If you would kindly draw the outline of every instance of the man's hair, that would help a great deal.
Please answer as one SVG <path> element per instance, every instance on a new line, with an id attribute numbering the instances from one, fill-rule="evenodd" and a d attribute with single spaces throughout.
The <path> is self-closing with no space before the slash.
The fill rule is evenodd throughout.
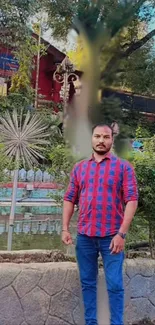
<path id="1" fill-rule="evenodd" d="M 114 135 L 114 131 L 112 126 L 107 124 L 101 123 L 99 123 L 95 125 L 92 127 L 92 135 L 96 127 L 107 127 L 111 130 L 112 134 L 113 137 Z"/>

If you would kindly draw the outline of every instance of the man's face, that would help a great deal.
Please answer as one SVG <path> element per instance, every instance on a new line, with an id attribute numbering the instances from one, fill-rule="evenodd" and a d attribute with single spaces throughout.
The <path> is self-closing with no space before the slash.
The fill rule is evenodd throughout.
<path id="1" fill-rule="evenodd" d="M 104 154 L 109 152 L 113 144 L 113 140 L 112 131 L 108 126 L 97 126 L 94 130 L 92 137 L 92 145 L 93 149 L 96 153 L 100 155 L 104 155 Z"/>

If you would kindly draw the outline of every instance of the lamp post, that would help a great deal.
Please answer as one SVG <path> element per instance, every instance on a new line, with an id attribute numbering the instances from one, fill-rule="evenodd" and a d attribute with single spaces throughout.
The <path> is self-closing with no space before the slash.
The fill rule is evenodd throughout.
<path id="1" fill-rule="evenodd" d="M 74 66 L 70 61 L 68 57 L 66 56 L 62 62 L 62 63 L 57 65 L 57 68 L 55 72 L 53 77 L 55 81 L 56 81 L 60 84 L 62 84 L 60 95 L 63 101 L 64 106 L 63 113 L 63 119 L 65 120 L 67 117 L 67 108 L 69 96 L 70 87 L 71 83 L 79 83 L 79 78 L 77 74 L 75 72 Z M 76 85 L 75 88 L 76 90 Z"/>

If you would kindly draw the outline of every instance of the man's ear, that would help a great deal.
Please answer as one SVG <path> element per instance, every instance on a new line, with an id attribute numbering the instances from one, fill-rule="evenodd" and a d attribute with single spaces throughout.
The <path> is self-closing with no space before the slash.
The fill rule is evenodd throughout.
<path id="1" fill-rule="evenodd" d="M 113 122 L 111 125 L 111 127 L 113 131 L 113 135 L 116 136 L 118 135 L 120 131 L 119 126 L 117 122 Z"/>

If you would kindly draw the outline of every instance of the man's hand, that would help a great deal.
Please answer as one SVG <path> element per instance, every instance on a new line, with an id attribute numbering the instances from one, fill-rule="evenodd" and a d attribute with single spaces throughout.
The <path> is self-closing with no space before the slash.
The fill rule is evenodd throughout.
<path id="1" fill-rule="evenodd" d="M 117 254 L 123 251 L 124 251 L 125 245 L 125 238 L 124 240 L 121 236 L 117 235 L 112 239 L 109 249 L 111 250 L 111 254 Z"/>
<path id="2" fill-rule="evenodd" d="M 69 231 L 65 230 L 66 231 L 62 231 L 62 242 L 67 245 L 72 245 L 73 243 L 73 241 L 71 235 Z"/>

